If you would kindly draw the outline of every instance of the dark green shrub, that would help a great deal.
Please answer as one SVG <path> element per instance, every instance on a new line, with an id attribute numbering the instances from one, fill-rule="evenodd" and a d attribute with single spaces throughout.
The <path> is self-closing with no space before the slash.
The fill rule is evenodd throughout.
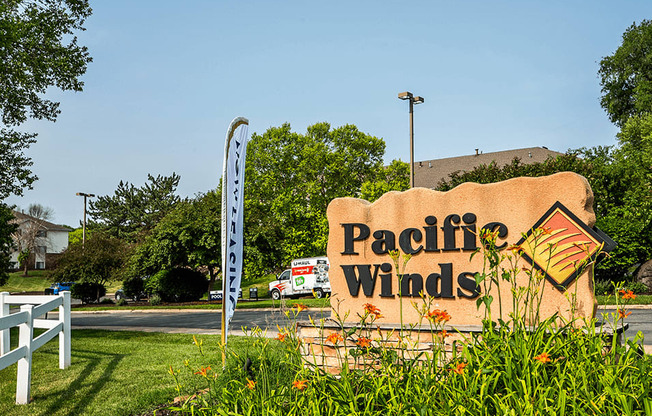
<path id="1" fill-rule="evenodd" d="M 97 302 L 100 298 L 106 294 L 106 290 L 104 286 L 100 284 L 96 283 L 84 282 L 76 283 L 72 286 L 71 291 L 71 297 L 73 298 L 80 299 L 84 303 Z"/>
<path id="2" fill-rule="evenodd" d="M 105 299 L 101 299 L 100 304 L 115 304 L 115 303 L 112 299 L 108 298 L 103 298 Z"/>
<path id="3" fill-rule="evenodd" d="M 129 303 L 125 300 L 127 299 L 122 298 L 120 299 L 116 302 L 117 307 L 118 306 L 125 306 Z"/>
<path id="4" fill-rule="evenodd" d="M 170 273 L 170 271 L 166 270 L 161 270 L 145 280 L 144 285 L 144 292 L 150 297 L 154 295 L 159 293 L 159 282 L 162 277 Z"/>
<path id="5" fill-rule="evenodd" d="M 176 268 L 168 271 L 164 270 L 159 272 L 148 279 L 145 284 L 145 290 L 150 296 L 154 294 L 158 294 L 163 302 L 185 302 L 198 300 L 206 293 L 207 289 L 208 281 L 204 275 L 199 272 L 190 269 Z"/>
<path id="6" fill-rule="evenodd" d="M 127 298 L 138 300 L 142 297 L 145 289 L 145 283 L 143 278 L 139 277 L 132 277 L 123 281 L 123 287 L 124 293 Z"/>
<path id="7" fill-rule="evenodd" d="M 602 295 L 613 294 L 614 287 L 613 284 L 609 281 L 596 280 L 594 286 L 594 291 L 595 295 Z"/>

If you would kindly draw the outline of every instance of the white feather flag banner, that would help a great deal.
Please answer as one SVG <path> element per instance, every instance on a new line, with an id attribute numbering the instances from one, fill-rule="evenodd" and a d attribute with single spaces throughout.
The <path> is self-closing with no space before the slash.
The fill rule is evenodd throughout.
<path id="1" fill-rule="evenodd" d="M 249 120 L 242 117 L 236 117 L 231 123 L 227 132 L 225 145 L 222 184 L 222 278 L 223 282 L 222 309 L 222 343 L 226 346 L 229 323 L 235 311 L 241 284 L 243 257 L 243 212 L 246 148 L 249 140 L 248 129 Z"/>

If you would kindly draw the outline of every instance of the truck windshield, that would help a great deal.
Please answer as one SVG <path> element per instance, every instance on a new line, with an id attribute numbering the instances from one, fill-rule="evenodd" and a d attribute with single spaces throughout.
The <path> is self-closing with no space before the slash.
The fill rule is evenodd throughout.
<path id="1" fill-rule="evenodd" d="M 290 270 L 286 270 L 279 276 L 279 280 L 289 280 L 290 278 Z"/>

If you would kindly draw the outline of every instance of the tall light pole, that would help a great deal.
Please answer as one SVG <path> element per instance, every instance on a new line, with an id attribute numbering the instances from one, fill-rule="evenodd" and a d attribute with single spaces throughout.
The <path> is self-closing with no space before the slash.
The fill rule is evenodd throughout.
<path id="1" fill-rule="evenodd" d="M 93 194 L 89 194 L 81 192 L 76 193 L 77 196 L 83 196 L 84 198 L 84 204 L 83 223 L 83 227 L 82 244 L 84 247 L 85 243 L 86 218 L 87 208 L 87 198 L 91 197 L 95 197 L 95 195 Z"/>
<path id="2" fill-rule="evenodd" d="M 424 98 L 419 96 L 415 96 L 410 92 L 403 92 L 398 94 L 398 98 L 402 100 L 409 100 L 409 123 L 410 145 L 410 188 L 414 188 L 414 142 L 413 119 L 413 104 L 420 104 L 424 102 Z"/>

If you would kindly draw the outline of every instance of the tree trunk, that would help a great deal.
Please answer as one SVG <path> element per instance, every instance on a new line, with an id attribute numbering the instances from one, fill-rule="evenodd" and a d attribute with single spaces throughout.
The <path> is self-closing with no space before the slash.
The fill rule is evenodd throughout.
<path id="1" fill-rule="evenodd" d="M 209 267 L 208 269 L 209 273 L 209 278 L 208 287 L 209 295 L 213 288 L 214 284 L 216 275 L 215 270 L 213 267 Z"/>

